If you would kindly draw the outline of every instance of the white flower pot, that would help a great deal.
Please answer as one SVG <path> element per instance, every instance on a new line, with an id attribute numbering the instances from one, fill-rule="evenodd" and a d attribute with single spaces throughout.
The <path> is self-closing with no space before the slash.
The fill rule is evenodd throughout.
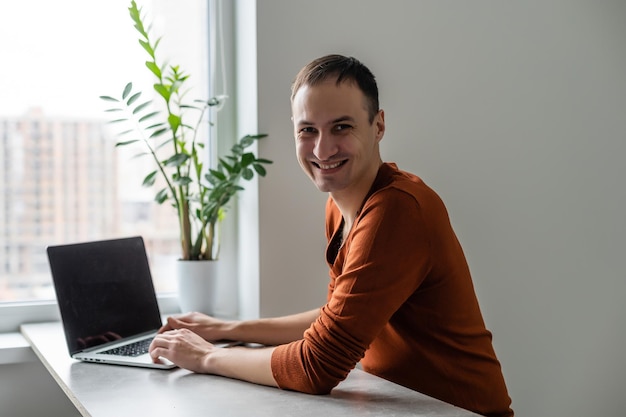
<path id="1" fill-rule="evenodd" d="M 217 269 L 218 261 L 193 261 L 177 260 L 178 303 L 182 313 L 193 312 L 199 312 L 214 316 L 215 308 Z"/>

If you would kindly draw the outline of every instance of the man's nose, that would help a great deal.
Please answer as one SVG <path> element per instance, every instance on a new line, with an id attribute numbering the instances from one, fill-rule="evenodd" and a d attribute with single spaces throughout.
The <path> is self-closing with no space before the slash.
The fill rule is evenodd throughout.
<path id="1" fill-rule="evenodd" d="M 338 149 L 337 144 L 335 140 L 330 133 L 324 133 L 320 132 L 315 143 L 314 154 L 317 159 L 321 161 L 325 161 L 330 159 L 337 153 Z"/>

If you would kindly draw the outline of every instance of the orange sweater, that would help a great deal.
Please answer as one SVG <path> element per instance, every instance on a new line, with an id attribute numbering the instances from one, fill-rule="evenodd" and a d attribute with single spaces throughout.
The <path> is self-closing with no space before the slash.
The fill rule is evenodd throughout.
<path id="1" fill-rule="evenodd" d="M 387 163 L 382 166 L 345 243 L 339 250 L 343 218 L 331 198 L 327 204 L 326 229 L 328 239 L 327 260 L 330 267 L 330 280 L 327 304 L 322 307 L 319 317 L 304 334 L 303 340 L 276 347 L 272 357 L 272 370 L 276 381 L 281 388 L 311 393 L 329 393 L 360 361 L 365 371 L 460 407 L 488 416 L 512 416 L 511 403 L 491 340 L 491 334 L 485 327 L 463 251 L 451 227 L 446 209 L 437 194 L 414 175 L 398 170 L 395 164 Z"/>

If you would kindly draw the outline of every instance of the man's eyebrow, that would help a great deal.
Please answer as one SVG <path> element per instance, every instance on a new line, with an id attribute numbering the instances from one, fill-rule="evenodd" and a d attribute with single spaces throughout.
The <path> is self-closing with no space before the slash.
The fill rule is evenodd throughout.
<path id="1" fill-rule="evenodd" d="M 355 121 L 355 119 L 353 117 L 349 116 L 345 115 L 347 116 L 342 116 L 336 119 L 332 120 L 330 124 L 334 124 L 342 122 L 346 122 L 346 121 L 354 123 Z"/>
<path id="2" fill-rule="evenodd" d="M 328 123 L 330 125 L 342 122 L 350 122 L 355 123 L 355 119 L 353 117 L 349 116 L 345 115 L 347 116 L 342 116 L 332 120 Z M 310 121 L 305 120 L 301 120 L 297 122 L 297 125 L 300 126 L 304 125 L 309 126 L 315 125 L 315 123 Z"/>

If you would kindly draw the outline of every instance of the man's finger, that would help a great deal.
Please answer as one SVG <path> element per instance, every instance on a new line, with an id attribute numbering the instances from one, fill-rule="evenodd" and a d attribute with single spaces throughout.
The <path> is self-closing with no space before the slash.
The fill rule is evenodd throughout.
<path id="1" fill-rule="evenodd" d="M 182 323 L 181 321 L 174 317 L 171 317 L 171 316 L 167 318 L 167 323 L 169 326 L 171 331 L 181 327 Z"/>

